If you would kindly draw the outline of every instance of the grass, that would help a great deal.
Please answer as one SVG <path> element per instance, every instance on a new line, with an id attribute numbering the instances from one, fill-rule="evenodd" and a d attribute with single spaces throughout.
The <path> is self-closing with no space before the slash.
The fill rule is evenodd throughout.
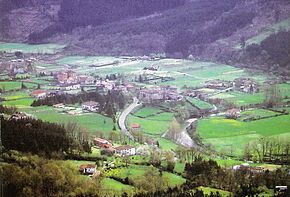
<path id="1" fill-rule="evenodd" d="M 146 116 L 154 115 L 158 113 L 162 112 L 160 109 L 152 107 L 144 107 L 140 109 L 134 113 L 135 116 L 148 117 Z"/>
<path id="2" fill-rule="evenodd" d="M 108 57 L 102 56 L 67 56 L 63 58 L 57 61 L 59 62 L 57 63 L 64 64 L 82 65 L 80 66 L 88 65 L 86 66 L 93 65 L 99 65 L 111 63 L 120 59 L 112 57 L 106 56 Z"/>
<path id="3" fill-rule="evenodd" d="M 91 113 L 80 115 L 72 116 L 65 113 L 60 113 L 62 112 L 58 111 L 51 107 L 47 107 L 46 106 L 42 107 L 39 107 L 31 108 L 24 110 L 26 112 L 32 114 L 38 118 L 45 121 L 57 123 L 62 123 L 75 122 L 79 123 L 82 127 L 86 128 L 92 135 L 97 131 L 101 131 L 105 134 L 112 130 L 113 126 L 113 122 L 112 119 L 96 113 Z"/>
<path id="4" fill-rule="evenodd" d="M 34 100 L 33 98 L 21 98 L 23 99 L 11 100 L 1 102 L 2 105 L 9 106 L 14 106 L 18 108 L 26 108 L 30 107 Z"/>
<path id="5" fill-rule="evenodd" d="M 198 122 L 197 130 L 199 135 L 205 144 L 212 144 L 216 150 L 227 153 L 232 152 L 237 155 L 242 154 L 243 150 L 245 144 L 249 142 L 257 139 L 263 136 L 271 136 L 288 135 L 290 132 L 290 114 L 282 116 L 264 119 L 256 121 L 248 122 L 243 122 L 236 120 L 225 119 L 220 117 L 216 117 L 203 119 Z"/>
<path id="6" fill-rule="evenodd" d="M 247 105 L 252 104 L 262 103 L 263 102 L 265 97 L 263 93 L 262 92 L 260 93 L 249 94 L 241 92 L 237 92 L 235 91 L 233 92 L 223 93 L 215 95 L 210 98 L 217 98 L 224 99 L 228 101 L 234 102 L 235 103 L 239 106 Z"/>
<path id="7" fill-rule="evenodd" d="M 203 187 L 201 186 L 196 189 L 201 190 L 203 191 L 205 195 L 210 195 L 212 193 L 216 194 L 218 192 L 221 196 L 225 197 L 230 196 L 232 196 L 232 193 L 227 191 L 213 188 L 207 187 Z"/>
<path id="8" fill-rule="evenodd" d="M 195 98 L 187 97 L 188 101 L 192 103 L 192 104 L 200 109 L 212 109 L 213 107 L 211 104 L 201 100 Z"/>
<path id="9" fill-rule="evenodd" d="M 132 165 L 131 165 L 127 167 L 129 168 L 124 167 L 111 170 L 107 172 L 106 176 L 112 176 L 124 179 L 124 178 L 128 177 L 130 179 L 135 179 L 143 176 L 146 170 L 150 169 L 150 166 Z M 170 180 L 169 183 L 169 187 L 173 187 L 181 184 L 185 182 L 185 179 L 180 176 L 171 173 L 165 172 L 163 172 L 163 177 L 168 180 Z"/>
<path id="10" fill-rule="evenodd" d="M 173 117 L 173 114 L 171 113 L 164 113 L 151 117 L 145 118 L 141 118 L 130 115 L 128 119 L 128 125 L 130 125 L 134 123 L 136 123 L 140 124 L 142 129 L 145 134 L 153 135 L 157 135 L 158 136 L 165 132 L 168 128 L 169 124 L 171 121 Z"/>
<path id="11" fill-rule="evenodd" d="M 102 178 L 102 184 L 103 188 L 101 188 L 109 191 L 111 191 L 115 194 L 114 195 L 118 194 L 118 195 L 123 193 L 127 191 L 131 191 L 135 188 L 133 186 L 122 184 L 122 183 L 117 181 L 113 179 L 108 178 L 104 178 L 103 180 Z"/>
<path id="12" fill-rule="evenodd" d="M 6 43 L 0 42 L 0 51 L 4 51 L 12 53 L 18 51 L 20 51 L 24 53 L 34 53 L 49 54 L 53 54 L 62 51 L 65 46 L 66 45 L 52 44 L 43 44 L 33 45 L 18 43 Z"/>
<path id="13" fill-rule="evenodd" d="M 5 91 L 9 91 L 22 89 L 21 88 L 21 86 L 22 82 L 14 81 L 11 81 L 7 82 L 0 82 L 0 87 L 1 89 L 5 89 Z M 30 89 L 30 88 L 34 88 L 38 85 L 35 84 L 29 83 L 24 83 L 25 86 Z"/>
<path id="14" fill-rule="evenodd" d="M 248 118 L 252 118 L 267 117 L 276 115 L 281 114 L 276 112 L 275 112 L 264 109 L 252 109 L 254 110 L 250 110 L 241 112 L 241 118 L 240 116 L 239 120 L 243 120 Z"/>

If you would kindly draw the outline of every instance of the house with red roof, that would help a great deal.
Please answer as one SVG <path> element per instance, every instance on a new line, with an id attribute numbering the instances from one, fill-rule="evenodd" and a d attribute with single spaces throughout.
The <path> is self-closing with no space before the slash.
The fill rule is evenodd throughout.
<path id="1" fill-rule="evenodd" d="M 47 96 L 47 92 L 43 90 L 36 90 L 32 92 L 31 95 L 33 97 L 38 99 L 45 98 Z"/>

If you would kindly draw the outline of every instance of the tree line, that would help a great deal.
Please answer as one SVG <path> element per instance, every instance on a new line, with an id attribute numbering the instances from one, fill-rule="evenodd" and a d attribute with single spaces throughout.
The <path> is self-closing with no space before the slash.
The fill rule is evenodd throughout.
<path id="1" fill-rule="evenodd" d="M 124 95 L 121 91 L 117 91 L 113 90 L 104 95 L 97 92 L 98 91 L 92 92 L 83 92 L 79 94 L 75 95 L 68 94 L 64 94 L 52 96 L 47 97 L 43 99 L 36 100 L 30 105 L 34 107 L 43 105 L 52 106 L 60 103 L 67 104 L 75 104 L 77 103 L 82 104 L 83 102 L 90 101 L 94 101 L 99 103 L 100 105 L 99 111 L 106 115 L 110 116 L 115 122 L 115 114 L 117 110 L 122 109 L 123 109 L 126 103 L 126 99 Z"/>
<path id="2" fill-rule="evenodd" d="M 200 157 L 196 157 L 194 162 L 185 164 L 185 171 L 186 177 L 191 185 L 200 186 L 206 186 L 224 190 L 232 192 L 237 196 L 252 196 L 257 195 L 264 192 L 268 189 L 275 189 L 275 186 L 280 185 L 289 185 L 290 179 L 287 168 L 283 168 L 272 171 L 267 170 L 262 172 L 258 172 L 247 168 L 241 168 L 237 170 L 222 168 L 218 165 L 216 161 L 210 160 L 205 160 Z"/>

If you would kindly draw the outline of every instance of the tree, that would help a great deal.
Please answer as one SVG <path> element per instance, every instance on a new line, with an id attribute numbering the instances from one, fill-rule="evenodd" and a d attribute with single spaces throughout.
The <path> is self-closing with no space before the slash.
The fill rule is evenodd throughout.
<path id="1" fill-rule="evenodd" d="M 177 118 L 174 118 L 170 124 L 169 127 L 169 129 L 166 135 L 169 138 L 175 140 L 177 139 L 181 131 L 182 131 L 180 123 L 175 119 Z"/>
<path id="2" fill-rule="evenodd" d="M 151 164 L 156 167 L 160 166 L 161 164 L 161 153 L 159 151 L 155 150 L 151 150 L 150 152 L 150 156 L 149 160 L 150 164 Z"/>
<path id="3" fill-rule="evenodd" d="M 280 104 L 282 100 L 282 96 L 281 91 L 278 86 L 277 84 L 269 84 L 271 85 L 266 85 L 264 89 L 265 94 L 264 105 L 268 108 L 272 108 Z"/>
<path id="4" fill-rule="evenodd" d="M 246 40 L 244 36 L 243 35 L 240 39 L 240 45 L 242 49 L 245 48 L 246 44 Z"/>
<path id="5" fill-rule="evenodd" d="M 166 163 L 167 161 L 167 166 L 166 166 L 168 171 L 173 172 L 175 165 L 174 157 L 174 153 L 171 151 L 166 151 L 165 153 Z"/>

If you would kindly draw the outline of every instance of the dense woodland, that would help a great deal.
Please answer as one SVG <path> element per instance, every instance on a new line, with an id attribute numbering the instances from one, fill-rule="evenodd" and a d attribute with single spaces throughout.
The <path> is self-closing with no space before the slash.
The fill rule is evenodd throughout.
<path id="1" fill-rule="evenodd" d="M 97 0 L 99 1 L 91 0 L 82 1 L 78 0 L 64 0 L 61 4 L 61 9 L 59 13 L 60 21 L 65 26 L 67 30 L 77 26 L 98 25 L 110 22 L 115 21 L 132 16 L 141 16 L 150 14 L 155 12 L 172 8 L 184 4 L 185 0 L 127 0 Z"/>

